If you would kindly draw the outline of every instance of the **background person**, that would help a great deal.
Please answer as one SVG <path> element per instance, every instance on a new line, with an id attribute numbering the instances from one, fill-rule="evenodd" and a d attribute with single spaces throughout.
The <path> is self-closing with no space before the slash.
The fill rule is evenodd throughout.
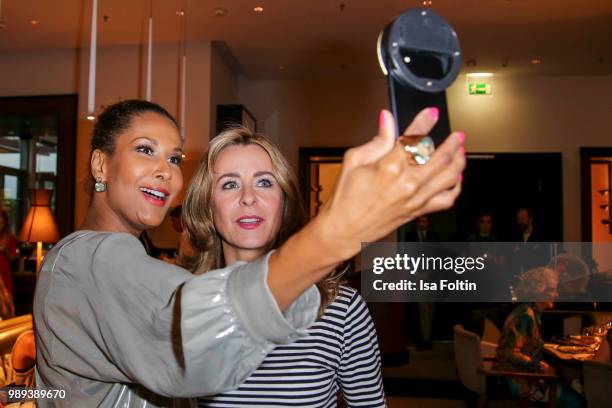
<path id="1" fill-rule="evenodd" d="M 536 230 L 535 221 L 533 212 L 530 208 L 522 207 L 517 209 L 515 216 L 517 229 L 514 241 L 517 242 L 536 242 L 545 241 L 539 230 Z"/>
<path id="2" fill-rule="evenodd" d="M 558 281 L 557 273 L 549 268 L 536 268 L 522 274 L 515 290 L 519 299 L 529 299 L 540 298 L 542 301 L 521 303 L 514 309 L 506 319 L 497 351 L 498 362 L 501 368 L 517 371 L 525 371 L 540 372 L 550 374 L 554 373 L 550 366 L 542 360 L 543 342 L 541 335 L 541 311 L 554 307 L 554 300 L 558 295 L 557 289 Z"/>
<path id="3" fill-rule="evenodd" d="M 498 242 L 500 241 L 496 236 L 492 234 L 493 226 L 493 217 L 491 213 L 487 212 L 481 212 L 477 218 L 476 223 L 476 233 L 469 236 L 466 239 L 467 242 Z"/>
<path id="4" fill-rule="evenodd" d="M 416 348 L 420 350 L 427 350 L 433 348 L 433 332 L 436 306 L 434 302 L 417 302 L 416 307 L 418 321 L 419 337 L 416 343 Z M 416 228 L 405 233 L 405 227 L 400 229 L 399 240 L 405 242 L 440 242 L 440 235 L 431 229 L 431 221 L 429 215 L 425 214 L 417 218 L 414 223 Z M 431 274 L 420 272 L 426 280 L 431 279 Z M 407 314 L 410 315 L 412 310 L 412 305 L 409 304 Z"/>
<path id="5" fill-rule="evenodd" d="M 551 244 L 546 242 L 544 231 L 538 230 L 535 220 L 533 212 L 530 208 L 522 207 L 516 210 L 516 221 L 517 229 L 515 233 L 511 238 L 511 242 L 516 242 L 511 259 L 510 269 L 515 271 L 520 274 L 534 268 L 547 266 L 551 258 Z"/>
<path id="6" fill-rule="evenodd" d="M 433 348 L 433 333 L 435 314 L 435 302 L 419 302 L 416 304 L 419 333 L 419 337 L 416 343 L 416 348 L 420 350 L 427 350 Z M 440 235 L 431 229 L 431 221 L 429 215 L 426 214 L 419 217 L 415 220 L 415 227 L 414 229 L 404 233 L 404 228 L 400 229 L 399 240 L 406 242 L 440 242 Z M 427 273 L 419 272 L 427 279 L 431 279 Z M 409 304 L 408 315 L 410 315 L 412 308 Z"/>
<path id="7" fill-rule="evenodd" d="M 554 307 L 554 301 L 558 296 L 558 285 L 559 279 L 556 271 L 546 267 L 538 267 L 530 270 L 522 274 L 516 289 L 517 298 L 530 301 L 518 305 L 510 314 L 505 321 L 498 347 L 496 351 L 497 357 L 497 368 L 501 370 L 524 372 L 533 372 L 551 375 L 555 375 L 555 369 L 543 360 L 542 318 L 542 311 Z M 548 394 L 549 388 L 548 384 L 539 380 L 507 379 L 511 395 L 520 396 L 535 401 L 544 401 L 551 397 Z M 557 389 L 557 402 L 560 407 L 581 407 L 585 405 L 583 399 L 568 387 L 561 384 Z"/>
<path id="8" fill-rule="evenodd" d="M 403 242 L 440 242 L 440 235 L 436 232 L 431 229 L 431 223 L 429 215 L 425 214 L 426 215 L 419 216 L 415 221 L 415 229 L 405 232 L 405 227 L 400 230 L 399 240 Z"/>

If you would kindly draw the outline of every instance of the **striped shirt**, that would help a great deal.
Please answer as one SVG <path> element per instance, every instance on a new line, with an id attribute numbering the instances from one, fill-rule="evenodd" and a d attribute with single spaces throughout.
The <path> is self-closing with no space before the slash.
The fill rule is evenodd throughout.
<path id="1" fill-rule="evenodd" d="M 308 336 L 288 345 L 280 345 L 270 352 L 259 367 L 237 390 L 198 400 L 198 407 L 267 407 L 271 406 L 300 407 L 337 407 L 337 392 L 340 388 L 348 407 L 386 407 L 381 375 L 381 364 L 376 332 L 366 305 L 360 295 L 352 288 L 341 286 L 339 294 L 333 302 L 328 306 L 320 319 L 307 329 Z"/>

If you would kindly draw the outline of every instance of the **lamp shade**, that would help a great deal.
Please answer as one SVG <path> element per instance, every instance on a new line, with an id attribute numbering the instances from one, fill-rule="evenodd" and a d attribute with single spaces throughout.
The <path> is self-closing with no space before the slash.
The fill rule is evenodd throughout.
<path id="1" fill-rule="evenodd" d="M 51 196 L 53 191 L 45 189 L 30 189 L 30 201 L 31 205 L 19 235 L 20 242 L 46 242 L 51 243 L 56 242 L 59 238 L 59 232 L 52 212 L 50 206 Z"/>

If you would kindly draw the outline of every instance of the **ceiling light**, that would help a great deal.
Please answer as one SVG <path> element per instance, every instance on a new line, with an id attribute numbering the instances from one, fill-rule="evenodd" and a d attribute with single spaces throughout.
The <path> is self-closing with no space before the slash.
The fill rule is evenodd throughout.
<path id="1" fill-rule="evenodd" d="M 94 120 L 95 110 L 96 73 L 97 42 L 97 22 L 98 0 L 92 0 L 91 34 L 90 38 L 89 59 L 88 87 L 87 116 L 87 120 Z"/>
<path id="2" fill-rule="evenodd" d="M 176 13 L 177 16 L 182 17 L 185 15 L 185 11 L 183 10 L 177 10 Z"/>
<path id="3" fill-rule="evenodd" d="M 431 6 L 432 4 L 432 0 L 423 0 L 422 3 L 423 6 Z"/>
<path id="4" fill-rule="evenodd" d="M 39 20 L 33 19 L 31 21 L 30 19 L 30 24 L 33 25 L 37 25 L 39 24 Z"/>
<path id="5" fill-rule="evenodd" d="M 264 8 L 260 6 L 256 6 L 254 9 L 255 12 L 258 13 L 262 13 L 264 9 L 262 9 Z"/>
<path id="6" fill-rule="evenodd" d="M 531 61 L 532 64 L 536 64 L 536 65 L 541 63 L 543 61 L 539 58 L 533 58 Z"/>

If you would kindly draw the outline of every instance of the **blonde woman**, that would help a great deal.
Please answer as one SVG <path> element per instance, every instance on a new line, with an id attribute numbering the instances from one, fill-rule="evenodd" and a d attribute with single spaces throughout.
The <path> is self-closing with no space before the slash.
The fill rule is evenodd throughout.
<path id="1" fill-rule="evenodd" d="M 263 137 L 252 133 L 247 128 L 235 128 L 224 132 L 211 141 L 206 159 L 202 162 L 187 193 L 184 205 L 184 222 L 191 243 L 200 252 L 191 269 L 197 274 L 243 261 L 251 261 L 278 247 L 305 224 L 305 216 L 296 178 L 289 165 L 278 149 Z M 376 333 L 365 302 L 354 289 L 339 285 L 337 276 L 332 274 L 316 284 L 322 299 L 317 321 L 306 330 L 307 336 L 292 343 L 276 347 L 263 361 L 259 368 L 236 390 L 199 400 L 200 407 L 290 406 L 326 407 L 335 406 L 339 388 L 348 406 L 386 407 L 380 369 L 381 365 Z"/>

